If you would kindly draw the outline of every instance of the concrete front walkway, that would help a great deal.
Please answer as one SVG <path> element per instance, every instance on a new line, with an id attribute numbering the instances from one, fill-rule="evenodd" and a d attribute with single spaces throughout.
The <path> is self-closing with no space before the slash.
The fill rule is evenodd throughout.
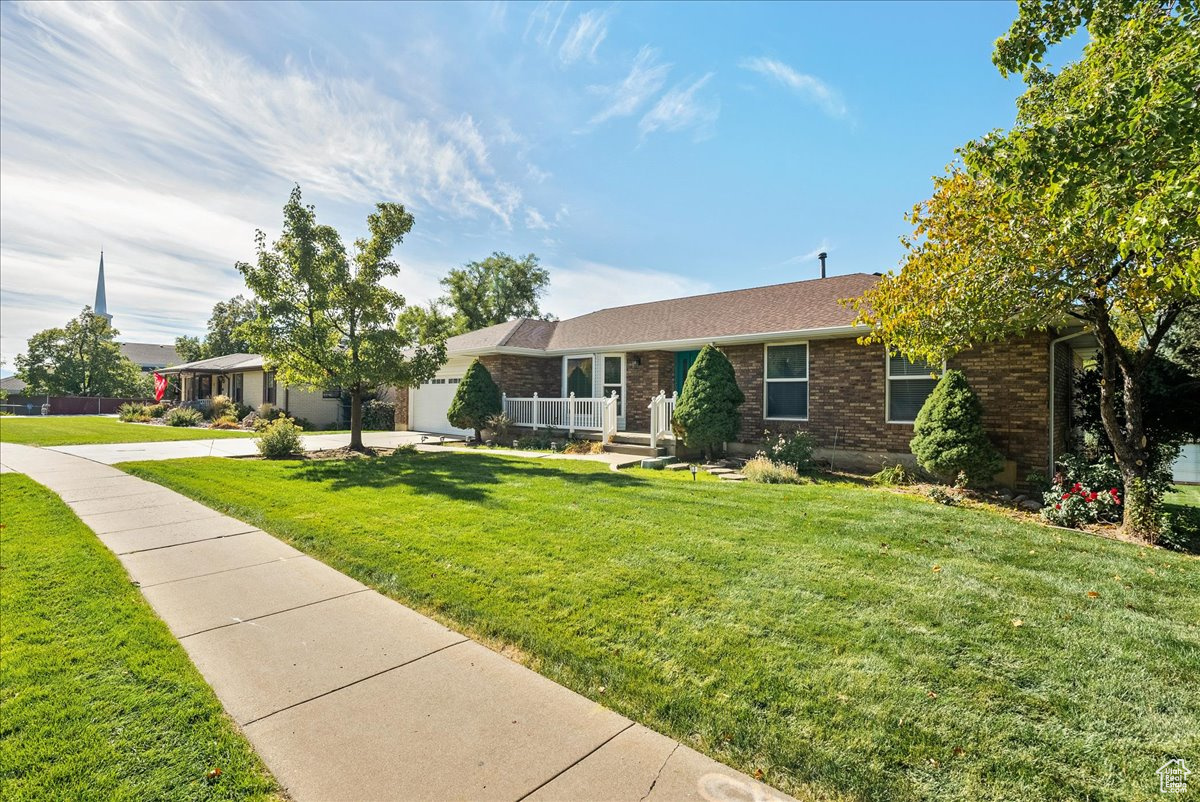
<path id="1" fill-rule="evenodd" d="M 286 790 L 295 800 L 735 800 L 764 802 L 788 797 L 564 688 L 453 631 L 377 593 L 269 535 L 164 488 L 105 465 L 59 451 L 3 443 L 0 447 L 1 469 L 23 472 L 58 493 L 116 554 Z"/>

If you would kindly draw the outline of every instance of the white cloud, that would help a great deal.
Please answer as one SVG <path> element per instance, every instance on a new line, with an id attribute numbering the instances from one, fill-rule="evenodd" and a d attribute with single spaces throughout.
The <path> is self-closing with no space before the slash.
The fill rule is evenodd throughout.
<path id="1" fill-rule="evenodd" d="M 568 2 L 558 2 L 553 0 L 537 4 L 527 20 L 524 36 L 526 40 L 531 34 L 537 43 L 544 47 L 550 46 L 555 38 L 569 4 Z"/>
<path id="2" fill-rule="evenodd" d="M 607 105 L 590 120 L 590 124 L 595 125 L 613 118 L 630 116 L 637 112 L 645 103 L 663 87 L 672 65 L 656 63 L 659 54 L 656 49 L 644 46 L 637 55 L 628 75 L 619 83 L 608 86 L 593 86 L 588 89 L 609 99 Z"/>
<path id="3" fill-rule="evenodd" d="M 708 135 L 719 114 L 720 106 L 718 99 L 707 99 L 699 96 L 700 91 L 715 74 L 711 72 L 688 85 L 678 84 L 662 96 L 658 101 L 639 121 L 639 130 L 643 137 L 657 131 L 678 131 L 691 128 L 696 130 L 699 137 Z"/>
<path id="4" fill-rule="evenodd" d="M 607 25 L 610 12 L 593 9 L 581 13 L 566 34 L 559 49 L 559 58 L 566 64 L 571 64 L 585 58 L 594 61 L 597 50 L 607 35 Z"/>
<path id="5" fill-rule="evenodd" d="M 848 109 L 839 92 L 815 76 L 803 73 L 778 60 L 764 57 L 747 58 L 740 64 L 743 68 L 760 74 L 774 80 L 819 106 L 829 116 L 839 118 L 847 116 Z"/>
<path id="6" fill-rule="evenodd" d="M 605 308 L 705 293 L 713 290 L 712 284 L 694 278 L 670 272 L 624 268 L 586 261 L 571 268 L 549 267 L 550 284 L 543 309 L 562 318 L 568 318 Z"/>
<path id="7" fill-rule="evenodd" d="M 551 226 L 537 209 L 533 207 L 526 207 L 525 222 L 525 226 L 530 229 L 537 230 L 549 230 Z"/>
<path id="8" fill-rule="evenodd" d="M 800 255 L 794 256 L 782 262 L 781 265 L 787 265 L 807 262 L 817 260 L 819 254 L 823 252 L 827 253 L 832 249 L 827 239 L 822 239 L 820 244 L 808 252 Z"/>

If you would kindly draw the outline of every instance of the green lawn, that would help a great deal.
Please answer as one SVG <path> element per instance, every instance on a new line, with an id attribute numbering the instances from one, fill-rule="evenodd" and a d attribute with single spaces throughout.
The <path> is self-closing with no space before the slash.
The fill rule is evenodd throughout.
<path id="1" fill-rule="evenodd" d="M 799 486 L 735 485 L 646 471 L 615 473 L 603 465 L 470 454 L 407 454 L 372 461 L 282 462 L 205 459 L 125 464 L 126 468 L 254 523 L 360 580 L 517 656 L 546 676 L 749 773 L 762 770 L 766 780 L 804 799 L 1158 799 L 1155 769 L 1172 756 L 1200 761 L 1200 562 L 1196 558 L 1015 521 L 987 510 L 944 507 L 921 498 L 838 482 Z"/>
<path id="2" fill-rule="evenodd" d="M 252 437 L 254 433 L 222 430 L 161 426 L 121 422 L 115 418 L 62 416 L 32 417 L 0 416 L 0 441 L 42 446 L 193 440 L 229 437 Z"/>
<path id="3" fill-rule="evenodd" d="M 0 611 L 0 797 L 6 800 L 185 800 L 278 798 L 275 784 L 165 626 L 153 613 L 116 559 L 56 496 L 22 475 L 0 475 L 0 569 L 3 573 Z M 221 775 L 211 781 L 205 776 L 217 767 Z"/>
<path id="4" fill-rule="evenodd" d="M 1168 504 L 1187 506 L 1200 507 L 1200 485 L 1175 485 L 1174 489 L 1179 492 L 1167 493 L 1166 500 Z"/>

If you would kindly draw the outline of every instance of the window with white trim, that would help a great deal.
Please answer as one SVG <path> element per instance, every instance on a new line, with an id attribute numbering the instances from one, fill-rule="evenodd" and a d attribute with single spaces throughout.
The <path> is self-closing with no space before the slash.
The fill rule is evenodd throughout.
<path id="1" fill-rule="evenodd" d="M 887 358 L 886 402 L 887 406 L 887 422 L 892 423 L 913 423 L 926 400 L 939 380 L 934 376 L 941 373 L 942 366 L 923 361 L 913 362 L 902 356 L 890 354 Z"/>
<path id="2" fill-rule="evenodd" d="M 783 345 L 766 345 L 765 350 L 764 417 L 770 419 L 797 420 L 808 420 L 808 344 L 787 344 Z"/>

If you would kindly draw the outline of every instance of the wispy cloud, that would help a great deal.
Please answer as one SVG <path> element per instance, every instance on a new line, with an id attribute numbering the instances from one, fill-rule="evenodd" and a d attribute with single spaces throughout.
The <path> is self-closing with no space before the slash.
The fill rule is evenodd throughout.
<path id="1" fill-rule="evenodd" d="M 525 227 L 534 230 L 550 230 L 551 224 L 547 222 L 542 214 L 535 207 L 526 207 L 525 214 Z"/>
<path id="2" fill-rule="evenodd" d="M 589 91 L 603 96 L 608 99 L 607 105 L 589 120 L 591 125 L 596 125 L 613 118 L 630 116 L 634 114 L 654 95 L 663 87 L 672 65 L 657 62 L 660 53 L 655 49 L 644 45 L 638 53 L 627 76 L 618 83 L 606 86 L 590 86 Z"/>
<path id="3" fill-rule="evenodd" d="M 600 306 L 609 307 L 659 300 L 713 291 L 714 286 L 693 276 L 685 276 L 675 273 L 645 269 L 619 267 L 589 261 L 585 261 L 568 268 L 548 265 L 551 279 L 544 308 L 562 319 L 594 311 Z"/>
<path id="4" fill-rule="evenodd" d="M 585 58 L 594 61 L 597 50 L 606 37 L 610 12 L 593 9 L 581 13 L 566 34 L 559 48 L 559 57 L 566 64 L 571 64 Z"/>
<path id="5" fill-rule="evenodd" d="M 839 92 L 815 76 L 800 72 L 778 60 L 765 57 L 756 57 L 743 60 L 741 64 L 742 68 L 755 72 L 775 81 L 790 89 L 800 96 L 819 106 L 827 115 L 837 118 L 847 117 L 848 108 Z"/>
<path id="6" fill-rule="evenodd" d="M 701 91 L 715 74 L 711 72 L 690 84 L 682 83 L 677 85 L 663 95 L 657 102 L 639 121 L 639 131 L 643 137 L 658 131 L 677 131 L 693 128 L 699 137 L 709 136 L 720 111 L 720 102 L 715 98 L 706 98 L 700 95 Z"/>
<path id="7" fill-rule="evenodd" d="M 794 256 L 781 262 L 780 265 L 788 265 L 807 262 L 816 260 L 821 252 L 829 252 L 831 248 L 827 239 L 823 239 L 820 244 L 808 252 Z"/>
<path id="8" fill-rule="evenodd" d="M 553 0 L 547 0 L 536 5 L 529 15 L 524 32 L 524 40 L 532 36 L 535 42 L 544 47 L 550 46 L 554 40 L 570 3 Z"/>

